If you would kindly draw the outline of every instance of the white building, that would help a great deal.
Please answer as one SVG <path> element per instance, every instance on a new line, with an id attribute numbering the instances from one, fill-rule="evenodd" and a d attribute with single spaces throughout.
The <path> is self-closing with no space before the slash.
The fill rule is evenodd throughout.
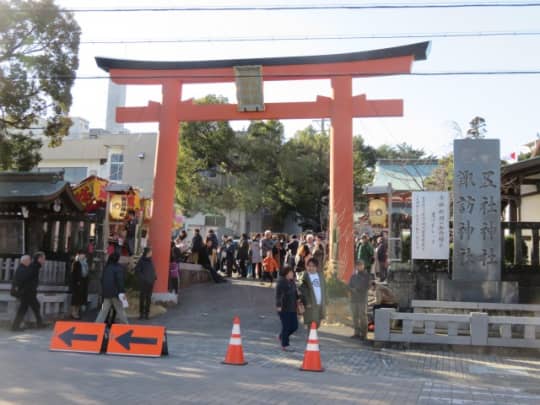
<path id="1" fill-rule="evenodd" d="M 64 178 L 75 185 L 85 178 L 91 175 L 96 175 L 113 182 L 129 184 L 141 189 L 144 197 L 151 197 L 153 188 L 157 133 L 130 133 L 128 134 L 114 134 L 69 136 L 64 139 L 61 146 L 53 148 L 44 145 L 41 150 L 42 160 L 38 166 L 38 171 L 64 171 Z"/>

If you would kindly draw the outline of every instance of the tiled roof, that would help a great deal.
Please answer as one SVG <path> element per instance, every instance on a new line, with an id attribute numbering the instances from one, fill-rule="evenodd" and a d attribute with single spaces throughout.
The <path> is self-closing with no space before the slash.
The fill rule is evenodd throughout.
<path id="1" fill-rule="evenodd" d="M 404 159 L 400 160 L 380 160 L 376 163 L 374 179 L 372 184 L 367 187 L 366 194 L 373 194 L 384 193 L 390 182 L 394 191 L 419 191 L 423 190 L 423 184 L 426 178 L 430 176 L 439 163 L 435 160 L 423 160 Z"/>

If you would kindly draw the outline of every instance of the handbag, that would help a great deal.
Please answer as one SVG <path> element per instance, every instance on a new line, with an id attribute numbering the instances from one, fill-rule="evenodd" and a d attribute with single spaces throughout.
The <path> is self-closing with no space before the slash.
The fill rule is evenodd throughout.
<path id="1" fill-rule="evenodd" d="M 170 265 L 169 269 L 171 278 L 178 278 L 179 276 L 179 268 L 178 263 L 174 262 L 172 263 L 170 263 Z"/>
<path id="2" fill-rule="evenodd" d="M 15 298 L 20 298 L 22 294 L 21 295 L 21 291 L 18 286 L 14 283 L 12 283 L 10 291 L 10 295 Z"/>

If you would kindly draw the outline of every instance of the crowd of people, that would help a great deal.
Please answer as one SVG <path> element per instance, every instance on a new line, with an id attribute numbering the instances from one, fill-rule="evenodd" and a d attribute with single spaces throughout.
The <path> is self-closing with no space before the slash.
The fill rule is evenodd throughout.
<path id="1" fill-rule="evenodd" d="M 388 245 L 386 237 L 382 234 L 377 236 L 370 237 L 365 233 L 355 240 L 355 256 L 356 262 L 360 261 L 364 263 L 365 269 L 381 282 L 385 281 L 387 277 L 389 264 L 388 249 Z"/>
<path id="2" fill-rule="evenodd" d="M 278 278 L 279 270 L 286 265 L 292 267 L 295 273 L 301 273 L 305 270 L 307 258 L 314 257 L 320 264 L 322 271 L 327 255 L 327 247 L 320 235 L 306 234 L 301 240 L 294 234 L 287 241 L 284 236 L 275 234 L 268 230 L 262 234 L 258 233 L 250 237 L 245 233 L 238 240 L 234 240 L 232 236 L 223 235 L 220 242 L 214 230 L 210 229 L 203 240 L 199 229 L 195 229 L 190 242 L 185 231 L 181 231 L 178 236 L 171 244 L 170 291 L 177 291 L 177 265 L 182 261 L 189 261 L 200 264 L 210 272 L 215 282 L 226 282 L 226 278 L 235 275 L 241 278 L 262 280 L 271 284 Z"/>
<path id="3" fill-rule="evenodd" d="M 299 238 L 293 234 L 288 240 L 269 231 L 249 237 L 244 233 L 238 242 L 231 237 L 224 235 L 220 242 L 214 230 L 209 230 L 204 239 L 197 228 L 190 242 L 184 230 L 171 243 L 169 278 L 169 290 L 178 294 L 181 261 L 193 261 L 208 270 L 216 283 L 226 282 L 234 273 L 239 278 L 258 280 L 271 286 L 277 280 L 275 295 L 275 304 L 281 323 L 281 331 L 278 337 L 282 350 L 291 351 L 289 337 L 298 329 L 298 316 L 302 314 L 304 323 L 308 328 L 314 321 L 318 328 L 325 316 L 326 290 L 324 273 L 328 256 L 327 246 L 322 236 L 309 233 Z M 370 325 L 368 307 L 372 306 L 371 323 L 376 309 L 386 307 L 397 307 L 395 296 L 385 283 L 388 270 L 388 247 L 383 235 L 371 238 L 364 234 L 359 237 L 355 246 L 355 269 L 348 283 L 355 338 L 365 339 Z M 40 268 L 45 264 L 45 254 L 38 252 L 32 257 L 24 254 L 14 275 L 11 294 L 20 300 L 20 305 L 12 325 L 12 330 L 21 330 L 21 323 L 29 307 L 34 313 L 38 327 L 46 327 L 41 317 L 37 291 Z M 124 269 L 119 263 L 120 255 L 118 251 L 111 251 L 102 274 L 101 283 L 102 305 L 95 322 L 116 322 L 127 323 Z M 133 270 L 138 281 L 139 293 L 139 319 L 148 319 L 153 287 L 158 276 L 152 260 L 152 248 L 145 247 Z M 73 263 L 70 278 L 72 296 L 71 317 L 79 320 L 88 299 L 88 281 L 89 269 L 85 252 L 81 250 L 77 254 Z"/>

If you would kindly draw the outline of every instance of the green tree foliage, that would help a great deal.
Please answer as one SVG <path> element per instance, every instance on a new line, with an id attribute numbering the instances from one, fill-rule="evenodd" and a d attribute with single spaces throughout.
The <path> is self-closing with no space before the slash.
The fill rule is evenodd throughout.
<path id="1" fill-rule="evenodd" d="M 451 191 L 453 187 L 454 167 L 453 158 L 453 154 L 450 154 L 440 159 L 439 160 L 439 165 L 433 172 L 425 181 L 426 190 L 431 191 Z"/>
<path id="2" fill-rule="evenodd" d="M 365 144 L 364 139 L 359 135 L 353 137 L 354 178 L 354 198 L 356 209 L 360 210 L 364 209 L 366 201 L 363 198 L 364 188 L 373 181 L 374 169 L 377 159 L 377 150 L 370 146 Z"/>
<path id="3" fill-rule="evenodd" d="M 252 121 L 245 134 L 239 134 L 237 154 L 240 168 L 243 173 L 238 173 L 237 194 L 241 206 L 252 211 L 262 208 L 267 208 L 278 217 L 285 215 L 282 204 L 283 200 L 280 191 L 283 184 L 280 174 L 280 165 L 284 139 L 284 129 L 282 123 L 273 119 L 268 121 Z"/>
<path id="4" fill-rule="evenodd" d="M 328 208 L 329 178 L 329 138 L 327 134 L 316 131 L 313 127 L 309 126 L 305 129 L 297 132 L 291 139 L 286 142 L 279 160 L 280 176 L 279 199 L 283 204 L 285 210 L 296 212 L 303 227 L 319 231 L 326 221 Z"/>
<path id="5" fill-rule="evenodd" d="M 427 155 L 423 149 L 417 149 L 410 145 L 405 142 L 394 146 L 385 144 L 379 146 L 376 150 L 376 159 L 390 159 L 394 160 L 401 159 L 435 159 L 435 156 L 431 155 Z"/>
<path id="6" fill-rule="evenodd" d="M 40 161 L 39 151 L 41 142 L 31 138 L 29 130 L 37 124 L 38 117 L 45 120 L 43 131 L 51 146 L 58 146 L 71 125 L 68 114 L 72 101 L 71 91 L 75 78 L 75 72 L 78 67 L 78 51 L 80 35 L 80 29 L 72 14 L 60 10 L 52 0 L 14 0 L 10 1 L 0 0 L 0 168 L 4 169 L 29 170 Z"/>
<path id="7" fill-rule="evenodd" d="M 218 208 L 229 208 L 234 205 L 231 202 L 231 188 L 226 181 L 236 168 L 234 147 L 236 144 L 234 131 L 227 122 L 209 121 L 211 122 L 191 122 L 183 123 L 180 133 L 180 140 L 177 171 L 177 177 L 176 198 L 177 202 L 188 214 L 197 211 L 204 211 L 213 212 Z M 202 104 L 222 104 L 227 102 L 226 98 L 213 95 L 209 95 L 194 102 Z"/>
<path id="8" fill-rule="evenodd" d="M 182 125 L 177 179 L 177 201 L 187 214 L 199 211 L 215 213 L 234 208 L 243 208 L 252 213 L 263 208 L 271 212 L 275 223 L 279 224 L 288 214 L 295 213 L 299 222 L 303 227 L 318 231 L 326 227 L 328 218 L 329 192 L 329 153 L 330 145 L 328 133 L 319 131 L 311 126 L 299 131 L 291 139 L 285 140 L 283 126 L 278 120 L 253 121 L 245 132 L 235 133 L 227 122 L 198 122 L 186 123 Z M 406 144 L 395 146 L 384 145 L 377 149 L 367 145 L 361 136 L 354 136 L 353 141 L 355 202 L 360 202 L 366 185 L 372 181 L 375 164 L 378 158 L 418 158 L 424 156 L 424 152 Z M 227 103 L 225 98 L 212 95 L 196 101 L 200 103 Z"/>

